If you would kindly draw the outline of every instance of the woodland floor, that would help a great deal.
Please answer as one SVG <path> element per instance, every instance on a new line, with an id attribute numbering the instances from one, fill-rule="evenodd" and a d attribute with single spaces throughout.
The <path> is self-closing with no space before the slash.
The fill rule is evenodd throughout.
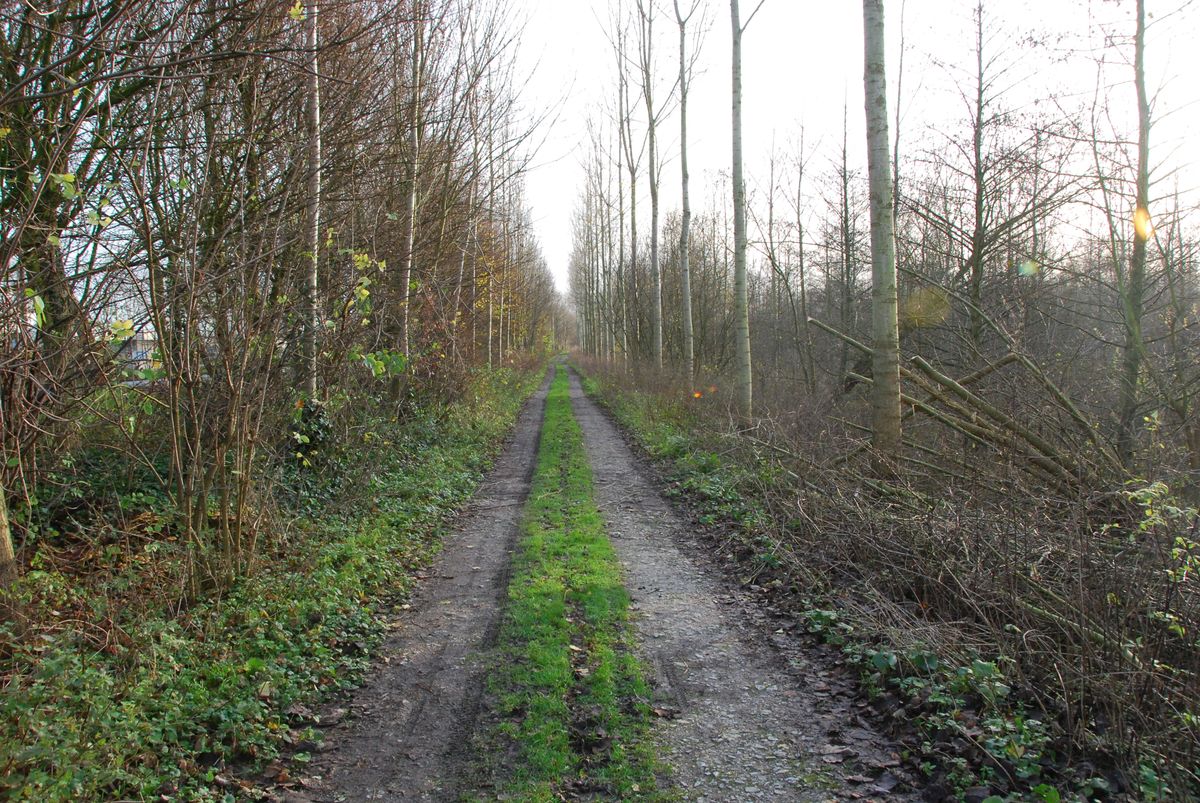
<path id="1" fill-rule="evenodd" d="M 918 800 L 913 778 L 900 764 L 897 746 L 872 726 L 850 676 L 829 652 L 768 611 L 703 551 L 692 520 L 663 500 L 651 470 L 633 454 L 619 430 L 582 390 L 577 376 L 571 375 L 571 400 L 594 476 L 596 502 L 605 519 L 630 593 L 639 654 L 654 689 L 654 742 L 671 775 L 666 781 L 682 799 L 700 801 Z M 367 683 L 349 698 L 326 706 L 311 717 L 325 732 L 309 763 L 294 765 L 276 780 L 270 796 L 291 803 L 376 800 L 458 800 L 474 791 L 463 786 L 471 775 L 471 736 L 484 707 L 488 656 L 501 622 L 510 569 L 536 456 L 548 383 L 528 402 L 504 451 L 410 605 L 393 613 L 392 632 Z"/>

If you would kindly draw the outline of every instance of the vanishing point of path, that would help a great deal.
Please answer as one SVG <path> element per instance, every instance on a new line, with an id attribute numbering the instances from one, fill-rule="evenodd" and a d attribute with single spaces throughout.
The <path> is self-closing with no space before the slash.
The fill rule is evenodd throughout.
<path id="1" fill-rule="evenodd" d="M 692 554 L 686 522 L 661 498 L 611 421 L 582 391 L 577 375 L 571 374 L 571 399 L 594 475 L 596 502 L 606 521 L 633 602 L 635 632 L 662 717 L 654 736 L 662 757 L 673 769 L 671 781 L 687 801 L 748 801 L 909 800 L 916 796 L 899 793 L 902 775 L 887 740 L 855 713 L 852 701 L 844 678 L 832 676 L 827 662 L 805 660 L 803 649 L 779 650 L 777 638 L 745 615 L 746 599 Z M 350 704 L 351 715 L 325 733 L 325 749 L 309 767 L 304 791 L 285 798 L 290 801 L 454 801 L 470 790 L 458 788 L 472 760 L 468 747 L 484 689 L 487 651 L 494 644 L 536 454 L 548 382 L 525 406 L 512 437 L 457 532 L 446 540 L 442 554 L 382 651 L 381 664 Z"/>

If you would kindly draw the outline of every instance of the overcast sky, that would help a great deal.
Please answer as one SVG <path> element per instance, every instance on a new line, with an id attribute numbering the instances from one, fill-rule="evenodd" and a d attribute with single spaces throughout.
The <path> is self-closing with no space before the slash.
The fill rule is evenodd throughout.
<path id="1" fill-rule="evenodd" d="M 794 155 L 802 126 L 813 169 L 821 171 L 840 148 L 844 106 L 848 113 L 851 164 L 865 165 L 861 8 L 858 0 L 767 0 L 746 31 L 743 46 L 744 124 L 747 179 L 751 192 L 766 182 L 770 149 Z M 525 186 L 538 238 L 560 288 L 565 289 L 571 240 L 570 217 L 580 195 L 589 119 L 600 117 L 615 89 L 614 57 L 604 32 L 619 0 L 512 0 L 528 19 L 518 64 L 527 81 L 521 92 L 530 111 L 553 109 L 555 122 L 544 138 Z M 1101 25 L 1131 36 L 1134 0 L 986 0 L 990 46 L 1010 70 L 1005 103 L 1033 111 L 1054 104 L 1090 103 L 1098 87 L 1096 55 L 1084 49 L 1101 39 Z M 956 86 L 973 71 L 972 3 L 965 0 L 905 0 L 901 151 L 908 154 L 937 145 L 941 133 L 962 125 L 967 113 Z M 1153 157 L 1173 168 L 1184 168 L 1182 179 L 1191 190 L 1200 149 L 1200 3 L 1181 0 L 1147 0 L 1151 21 L 1148 49 L 1148 85 L 1157 92 Z M 709 29 L 689 99 L 689 149 L 694 207 L 703 206 L 720 171 L 728 171 L 730 158 L 730 20 L 727 0 L 708 0 Z M 1127 60 L 1133 58 L 1131 46 L 1107 54 L 1113 66 L 1101 80 L 1103 94 L 1126 122 L 1136 110 Z M 678 207 L 678 120 L 674 116 L 662 123 L 663 215 Z M 664 92 L 677 69 L 677 33 L 669 0 L 658 0 L 662 5 L 657 31 L 661 36 L 656 58 Z M 902 0 L 885 0 L 889 46 L 888 83 L 894 105 L 900 49 Z M 743 20 L 757 2 L 741 0 Z"/>

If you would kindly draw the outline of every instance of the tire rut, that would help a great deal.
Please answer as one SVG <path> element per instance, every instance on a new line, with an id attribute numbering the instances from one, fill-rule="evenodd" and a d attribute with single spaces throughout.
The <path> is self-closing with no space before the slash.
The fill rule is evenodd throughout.
<path id="1" fill-rule="evenodd" d="M 803 662 L 794 668 L 772 642 L 770 633 L 748 623 L 727 583 L 679 547 L 688 539 L 685 522 L 658 494 L 613 423 L 582 390 L 577 374 L 571 373 L 571 399 L 593 470 L 597 503 L 606 520 L 633 601 L 640 656 L 653 675 L 660 718 L 656 736 L 662 758 L 674 768 L 673 782 L 692 801 L 913 800 L 887 768 L 897 765 L 890 741 L 850 715 L 850 701 L 813 694 L 812 687 L 825 687 L 819 664 Z M 835 736 L 850 728 L 860 733 L 853 746 Z"/>
<path id="2" fill-rule="evenodd" d="M 536 460 L 550 373 L 545 383 L 523 408 L 509 441 L 466 512 L 463 524 L 447 539 L 425 582 L 400 618 L 377 658 L 382 663 L 348 704 L 352 715 L 326 732 L 322 751 L 307 769 L 306 790 L 283 798 L 291 803 L 376 800 L 395 801 L 457 801 L 460 781 L 470 760 L 469 739 L 478 715 L 486 670 L 485 658 L 497 635 L 522 513 Z"/>

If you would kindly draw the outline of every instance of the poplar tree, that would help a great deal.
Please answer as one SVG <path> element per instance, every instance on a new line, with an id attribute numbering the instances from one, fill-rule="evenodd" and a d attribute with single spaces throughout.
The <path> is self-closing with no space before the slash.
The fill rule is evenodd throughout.
<path id="1" fill-rule="evenodd" d="M 872 266 L 873 376 L 872 403 L 873 419 L 873 444 L 881 464 L 899 455 L 901 444 L 901 424 L 897 285 L 896 277 L 893 192 L 893 180 L 888 127 L 883 0 L 863 0 L 864 26 L 864 74 L 869 176 Z"/>

